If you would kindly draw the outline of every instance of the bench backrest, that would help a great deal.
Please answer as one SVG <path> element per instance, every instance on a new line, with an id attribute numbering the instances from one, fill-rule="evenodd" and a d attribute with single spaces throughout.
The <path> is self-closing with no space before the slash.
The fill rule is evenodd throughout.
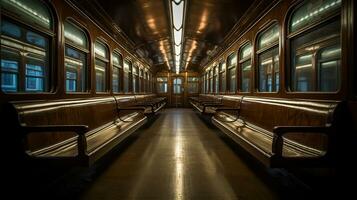
<path id="1" fill-rule="evenodd" d="M 339 102 L 333 101 L 317 102 L 302 100 L 296 100 L 276 99 L 266 98 L 248 97 L 244 96 L 241 103 L 240 117 L 243 121 L 248 122 L 256 126 L 265 130 L 271 134 L 275 126 L 323 126 L 329 123 L 333 123 L 333 114 Z M 327 146 L 327 137 L 321 134 L 298 134 L 288 134 L 286 138 L 307 146 L 322 150 L 325 150 Z"/>
<path id="2" fill-rule="evenodd" d="M 77 99 L 46 101 L 16 102 L 11 102 L 11 104 L 20 124 L 23 123 L 29 126 L 42 125 L 86 125 L 89 127 L 89 131 L 96 129 L 108 123 L 113 122 L 118 118 L 117 105 L 117 101 L 122 108 L 134 102 L 133 96 L 131 97 L 119 97 L 116 99 L 113 97 L 98 98 L 82 99 Z M 36 150 L 66 140 L 75 136 L 75 134 L 52 133 L 50 134 L 43 133 L 45 134 L 29 134 L 26 141 L 27 149 L 32 150 Z M 124 115 L 134 111 L 126 111 L 119 114 Z"/>

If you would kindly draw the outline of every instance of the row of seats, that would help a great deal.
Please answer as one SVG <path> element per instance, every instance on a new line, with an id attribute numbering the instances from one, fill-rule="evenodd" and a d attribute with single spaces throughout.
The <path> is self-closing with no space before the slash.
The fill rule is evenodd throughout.
<path id="1" fill-rule="evenodd" d="M 138 95 L 136 96 L 118 96 L 82 99 L 44 100 L 28 102 L 24 101 L 10 102 L 8 108 L 9 116 L 14 116 L 17 121 L 12 131 L 21 136 L 24 144 L 23 149 L 25 159 L 30 162 L 44 162 L 59 166 L 70 166 L 74 165 L 85 166 L 90 166 L 110 151 L 128 136 L 143 125 L 147 121 L 149 117 L 154 115 L 166 105 L 166 99 L 152 95 Z"/>
<path id="2" fill-rule="evenodd" d="M 310 167 L 329 166 L 333 164 L 335 148 L 334 139 L 337 133 L 338 123 L 337 119 L 342 119 L 341 115 L 344 111 L 343 102 L 337 101 L 320 101 L 289 99 L 280 99 L 264 97 L 242 96 L 237 95 L 231 96 L 209 95 L 201 95 L 197 97 L 190 98 L 190 103 L 197 112 L 204 116 L 208 116 L 212 123 L 235 141 L 241 147 L 265 165 L 269 167 Z"/>

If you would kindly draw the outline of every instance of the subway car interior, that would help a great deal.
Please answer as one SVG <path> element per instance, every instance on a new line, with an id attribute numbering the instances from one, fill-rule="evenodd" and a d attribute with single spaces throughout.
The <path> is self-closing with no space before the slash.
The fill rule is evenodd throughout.
<path id="1" fill-rule="evenodd" d="M 11 199 L 146 199 L 182 200 L 207 199 L 349 199 L 356 195 L 357 150 L 357 92 L 356 39 L 356 1 L 352 0 L 1 0 L 1 78 L 0 101 L 1 129 L 3 197 Z"/>

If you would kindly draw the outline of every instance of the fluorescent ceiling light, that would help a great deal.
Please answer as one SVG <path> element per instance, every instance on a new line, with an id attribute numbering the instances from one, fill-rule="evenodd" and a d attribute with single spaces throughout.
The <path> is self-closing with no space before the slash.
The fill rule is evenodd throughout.
<path id="1" fill-rule="evenodd" d="M 181 45 L 175 45 L 175 54 L 177 55 L 181 54 Z"/>
<path id="2" fill-rule="evenodd" d="M 173 19 L 173 23 L 175 28 L 178 29 L 180 29 L 182 26 L 183 21 L 183 17 L 184 11 L 183 12 L 184 7 L 184 3 L 182 0 L 179 4 L 175 4 L 178 2 L 174 1 L 176 2 L 172 2 Z"/>
<path id="3" fill-rule="evenodd" d="M 181 55 L 176 55 L 176 61 L 180 61 L 181 59 Z"/>
<path id="4" fill-rule="evenodd" d="M 181 29 L 177 31 L 178 30 L 174 30 L 174 41 L 176 45 L 177 45 L 181 44 L 182 38 L 182 27 Z"/>

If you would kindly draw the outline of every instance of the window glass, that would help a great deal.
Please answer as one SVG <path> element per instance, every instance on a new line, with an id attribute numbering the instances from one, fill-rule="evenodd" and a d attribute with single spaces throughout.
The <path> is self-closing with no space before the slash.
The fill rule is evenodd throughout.
<path id="1" fill-rule="evenodd" d="M 35 91 L 39 92 L 44 91 L 44 66 L 32 64 L 26 64 L 26 86 L 25 90 L 28 91 Z"/>
<path id="2" fill-rule="evenodd" d="M 48 90 L 49 58 L 49 38 L 43 34 L 31 31 L 12 22 L 2 19 L 1 24 L 1 87 L 2 91 L 7 92 L 43 92 Z M 2 36 L 6 35 L 6 37 Z"/>
<path id="3" fill-rule="evenodd" d="M 106 86 L 106 63 L 97 59 L 96 58 L 95 65 L 96 83 L 96 91 L 99 92 L 105 92 Z"/>
<path id="4" fill-rule="evenodd" d="M 240 53 L 240 60 L 243 60 L 251 57 L 252 49 L 251 44 L 249 43 L 245 45 L 241 48 Z"/>
<path id="5" fill-rule="evenodd" d="M 251 66 L 251 60 L 247 60 L 241 64 L 241 91 L 244 92 L 249 92 L 250 90 L 250 86 Z"/>
<path id="6" fill-rule="evenodd" d="M 341 58 L 340 31 L 341 24 L 340 23 L 340 17 L 326 24 L 322 24 L 310 31 L 303 32 L 291 39 L 291 90 L 301 92 L 321 91 L 324 92 L 333 92 L 338 90 L 340 86 L 341 78 L 340 66 Z"/>
<path id="7" fill-rule="evenodd" d="M 74 25 L 73 24 L 66 21 L 64 23 L 64 34 L 66 41 L 66 42 L 70 42 L 74 44 L 84 48 L 87 49 L 88 47 L 86 34 L 82 30 L 78 28 Z"/>
<path id="8" fill-rule="evenodd" d="M 18 16 L 23 20 L 47 29 L 52 29 L 52 18 L 48 8 L 41 1 L 35 0 L 1 0 L 1 9 L 5 9 L 11 12 L 16 14 Z"/>
<path id="9" fill-rule="evenodd" d="M 122 63 L 121 65 L 122 62 L 122 58 L 121 55 L 120 55 L 117 53 L 112 53 L 113 61 L 113 65 L 120 67 L 121 67 Z"/>
<path id="10" fill-rule="evenodd" d="M 97 41 L 95 44 L 95 54 L 104 58 L 108 58 L 108 52 L 107 47 L 103 44 Z"/>
<path id="11" fill-rule="evenodd" d="M 198 86 L 199 78 L 197 77 L 188 77 L 188 93 L 198 93 Z"/>
<path id="12" fill-rule="evenodd" d="M 20 27 L 14 24 L 4 20 L 2 20 L 1 23 L 1 34 L 4 35 L 5 35 L 16 38 L 20 38 L 22 34 L 21 29 Z"/>
<path id="13" fill-rule="evenodd" d="M 274 71 L 279 69 L 278 54 L 278 48 L 274 48 L 270 50 L 263 53 L 259 55 L 258 59 L 259 79 L 259 91 L 262 92 L 272 92 L 277 91 L 278 87 L 279 88 L 276 78 L 279 78 L 279 74 L 278 76 L 279 71 Z"/>
<path id="14" fill-rule="evenodd" d="M 2 85 L 1 86 L 3 91 L 6 92 L 17 92 L 18 90 L 18 73 L 19 63 L 15 60 L 13 60 L 1 59 L 1 81 Z"/>
<path id="15" fill-rule="evenodd" d="M 278 47 L 279 35 L 279 31 L 278 24 L 274 24 L 266 30 L 259 34 L 258 39 L 258 50 L 261 49 L 265 51 L 258 53 L 258 81 L 259 85 L 258 88 L 260 92 L 274 92 L 278 91 L 280 86 L 279 83 L 279 52 Z"/>
<path id="16" fill-rule="evenodd" d="M 84 32 L 80 29 L 69 22 L 65 21 L 64 23 L 65 43 L 66 43 L 65 48 L 65 59 L 66 81 L 66 92 L 84 92 L 86 89 L 86 85 L 87 75 L 86 71 L 87 65 L 86 67 L 87 52 L 84 51 L 87 50 L 87 38 Z"/>
<path id="17" fill-rule="evenodd" d="M 228 57 L 227 62 L 228 68 L 235 66 L 236 66 L 237 61 L 237 57 L 236 53 L 233 53 Z"/>
<path id="18" fill-rule="evenodd" d="M 157 92 L 160 93 L 167 93 L 168 89 L 168 78 L 166 77 L 157 77 Z"/>
<path id="19" fill-rule="evenodd" d="M 320 1 L 313 0 L 309 0 L 311 1 L 307 1 L 294 12 L 291 17 L 289 26 L 290 32 L 294 32 L 303 28 L 309 25 L 322 20 L 329 14 L 330 14 L 340 9 L 342 0 L 318 0 Z"/>
<path id="20" fill-rule="evenodd" d="M 278 24 L 275 24 L 268 29 L 262 33 L 260 35 L 258 38 L 258 50 L 271 46 L 271 45 L 275 45 L 279 40 L 279 31 Z"/>
<path id="21" fill-rule="evenodd" d="M 131 63 L 130 62 L 125 60 L 124 63 L 124 92 L 127 93 L 129 92 L 129 77 L 130 67 Z"/>
<path id="22" fill-rule="evenodd" d="M 181 88 L 182 83 L 182 79 L 180 78 L 175 78 L 173 83 L 174 85 L 173 90 L 174 94 L 178 94 L 182 93 L 182 86 Z"/>
<path id="23" fill-rule="evenodd" d="M 119 68 L 114 66 L 113 69 L 112 86 L 113 84 L 112 88 L 113 86 L 113 92 L 118 93 L 120 89 L 119 87 L 120 85 L 119 80 L 120 74 L 120 70 Z"/>
<path id="24" fill-rule="evenodd" d="M 230 79 L 229 81 L 230 85 L 230 92 L 235 92 L 236 90 L 236 68 L 234 67 L 232 68 L 231 68 L 228 70 Z"/>

